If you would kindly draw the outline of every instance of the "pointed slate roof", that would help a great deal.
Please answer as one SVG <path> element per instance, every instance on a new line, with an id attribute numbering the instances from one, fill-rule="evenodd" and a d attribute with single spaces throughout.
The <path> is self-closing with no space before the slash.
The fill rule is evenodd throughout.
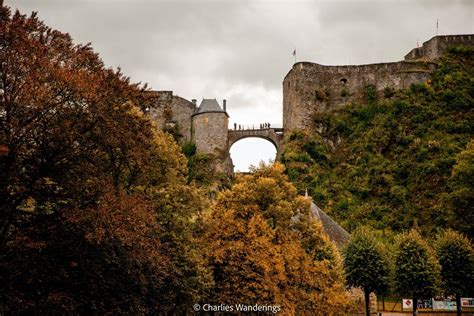
<path id="1" fill-rule="evenodd" d="M 221 112 L 226 113 L 220 106 L 217 101 L 216 99 L 203 99 L 199 107 L 194 114 L 198 114 L 212 112 Z"/>
<path id="2" fill-rule="evenodd" d="M 311 211 L 314 216 L 321 221 L 322 225 L 330 240 L 334 242 L 340 250 L 345 244 L 346 244 L 350 237 L 350 234 L 329 216 L 316 205 L 311 201 Z"/>

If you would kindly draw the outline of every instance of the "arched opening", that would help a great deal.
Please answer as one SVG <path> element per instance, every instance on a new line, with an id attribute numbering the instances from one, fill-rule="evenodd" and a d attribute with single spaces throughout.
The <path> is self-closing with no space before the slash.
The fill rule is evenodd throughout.
<path id="1" fill-rule="evenodd" d="M 267 140 L 261 138 L 255 137 L 250 137 L 239 140 L 232 145 L 229 151 L 234 165 L 234 172 L 248 172 L 251 165 L 255 166 L 259 165 L 261 161 L 268 163 L 275 160 L 277 152 L 275 145 L 271 142 Z"/>
<path id="2" fill-rule="evenodd" d="M 342 85 L 345 85 L 346 84 L 348 80 L 346 78 L 342 78 L 340 81 Z"/>

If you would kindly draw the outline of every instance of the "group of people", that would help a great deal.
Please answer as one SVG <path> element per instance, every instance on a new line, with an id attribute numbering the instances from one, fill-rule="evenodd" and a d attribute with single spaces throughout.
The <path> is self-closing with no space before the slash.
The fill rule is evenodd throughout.
<path id="1" fill-rule="evenodd" d="M 267 122 L 263 123 L 260 123 L 260 129 L 266 129 L 271 127 L 271 124 Z M 237 130 L 238 127 L 238 130 L 244 130 L 246 129 L 245 126 L 244 126 L 240 124 L 234 123 L 234 130 Z M 255 129 L 254 125 L 252 125 L 252 129 Z M 247 129 L 249 129 L 248 127 Z"/>

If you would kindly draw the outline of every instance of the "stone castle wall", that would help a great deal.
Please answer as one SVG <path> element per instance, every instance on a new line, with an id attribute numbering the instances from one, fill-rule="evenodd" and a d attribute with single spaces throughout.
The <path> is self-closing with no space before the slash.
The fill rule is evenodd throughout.
<path id="1" fill-rule="evenodd" d="M 374 86 L 378 95 L 383 95 L 384 88 L 397 89 L 403 89 L 408 87 L 413 83 L 422 82 L 430 77 L 430 71 L 435 67 L 432 63 L 420 61 L 404 61 L 400 62 L 375 64 L 356 66 L 325 66 L 313 63 L 301 62 L 294 65 L 284 80 L 283 85 L 283 124 L 285 131 L 310 127 L 311 114 L 315 112 L 323 112 L 332 110 L 347 103 L 363 101 L 368 86 Z"/>
<path id="2" fill-rule="evenodd" d="M 193 116 L 193 123 L 194 137 L 193 137 L 196 147 L 199 152 L 211 154 L 221 157 L 227 154 L 225 152 L 228 147 L 228 118 L 226 113 L 222 112 L 206 112 L 208 113 L 197 114 Z"/>
<path id="3" fill-rule="evenodd" d="M 330 111 L 349 103 L 364 101 L 368 86 L 374 86 L 377 97 L 383 97 L 385 88 L 397 90 L 408 88 L 411 84 L 423 82 L 428 79 L 435 66 L 433 60 L 445 53 L 450 46 L 457 45 L 474 46 L 474 35 L 458 35 L 454 36 L 438 36 L 424 43 L 422 47 L 413 50 L 405 57 L 405 61 L 375 64 L 350 66 L 326 66 L 308 62 L 300 62 L 295 64 L 283 80 L 283 126 L 286 131 L 309 128 L 311 125 L 312 113 Z"/>
<path id="4" fill-rule="evenodd" d="M 412 49 L 404 58 L 405 60 L 422 59 L 433 60 L 440 57 L 448 51 L 449 47 L 457 45 L 461 45 L 474 47 L 474 35 L 467 34 L 465 35 L 446 35 L 438 36 L 434 37 L 427 41 L 420 47 Z"/>
<path id="5" fill-rule="evenodd" d="M 173 95 L 173 91 L 151 91 L 147 93 L 148 103 L 147 105 L 149 108 L 147 112 L 160 130 L 172 129 L 176 126 L 178 129 L 181 136 L 181 141 L 188 141 L 192 140 L 192 116 L 195 110 L 195 105 L 191 102 L 178 96 Z"/>

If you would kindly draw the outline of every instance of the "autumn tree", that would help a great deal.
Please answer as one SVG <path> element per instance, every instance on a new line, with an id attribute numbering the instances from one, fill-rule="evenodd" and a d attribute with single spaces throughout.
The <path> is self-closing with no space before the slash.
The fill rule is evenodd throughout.
<path id="1" fill-rule="evenodd" d="M 418 299 L 431 297 L 436 293 L 437 289 L 440 269 L 439 264 L 432 250 L 424 239 L 420 235 L 417 231 L 413 229 L 409 232 L 401 234 L 397 236 L 395 257 L 394 261 L 395 269 L 395 283 L 397 292 L 401 295 L 408 295 L 412 297 L 413 301 L 413 315 L 417 314 L 417 305 Z"/>
<path id="2" fill-rule="evenodd" d="M 343 287 L 343 279 L 340 258 L 335 247 L 323 232 L 321 224 L 312 217 L 309 207 L 309 201 L 299 195 L 284 174 L 284 167 L 277 163 L 271 166 L 262 166 L 248 175 L 238 176 L 231 189 L 221 192 L 211 212 L 207 214 L 205 242 L 208 246 L 208 258 L 215 282 L 211 297 L 216 302 L 241 302 L 251 304 L 257 303 L 282 305 L 286 313 L 324 313 L 330 311 L 336 313 L 344 310 L 346 297 Z"/>
<path id="3" fill-rule="evenodd" d="M 0 6 L 0 283 L 0 304 L 9 310 L 30 313 L 130 313 L 135 314 L 168 312 L 188 305 L 202 296 L 211 282 L 194 235 L 197 214 L 205 205 L 200 191 L 186 184 L 186 159 L 170 135 L 158 131 L 136 106 L 146 102 L 142 86 L 132 83 L 118 70 L 107 69 L 89 45 L 75 45 L 69 35 L 47 27 L 34 13 L 28 17 L 17 12 L 12 14 L 6 6 Z"/>
<path id="4" fill-rule="evenodd" d="M 2 6 L 0 13 L 3 17 L 0 23 L 0 147 L 0 243 L 4 244 L 9 231 L 23 215 L 21 209 L 30 209 L 33 204 L 36 212 L 55 212 L 65 204 L 87 206 L 94 203 L 101 194 L 104 183 L 111 182 L 117 188 L 126 188 L 134 184 L 144 165 L 149 161 L 148 148 L 153 137 L 150 123 L 137 114 L 132 103 L 138 103 L 142 94 L 138 84 L 133 84 L 118 70 L 106 69 L 98 56 L 89 45 L 75 45 L 69 35 L 52 29 L 43 24 L 34 13 L 29 18 L 17 12 L 12 15 L 7 7 Z M 49 190 L 49 194 L 44 194 L 44 190 Z"/>
<path id="5" fill-rule="evenodd" d="M 473 295 L 474 273 L 474 253 L 473 246 L 470 240 L 464 235 L 451 230 L 447 230 L 438 235 L 436 242 L 436 251 L 441 267 L 441 271 L 442 287 L 446 294 L 455 295 L 457 307 L 457 314 L 461 316 L 461 295 Z"/>
<path id="6" fill-rule="evenodd" d="M 370 293 L 382 294 L 388 289 L 390 272 L 390 263 L 388 259 L 388 255 L 381 242 L 376 239 L 373 231 L 368 228 L 362 226 L 353 233 L 349 242 L 344 250 L 344 266 L 346 277 L 346 281 L 347 285 L 360 288 L 364 291 L 366 315 L 370 315 L 369 300 Z"/>

